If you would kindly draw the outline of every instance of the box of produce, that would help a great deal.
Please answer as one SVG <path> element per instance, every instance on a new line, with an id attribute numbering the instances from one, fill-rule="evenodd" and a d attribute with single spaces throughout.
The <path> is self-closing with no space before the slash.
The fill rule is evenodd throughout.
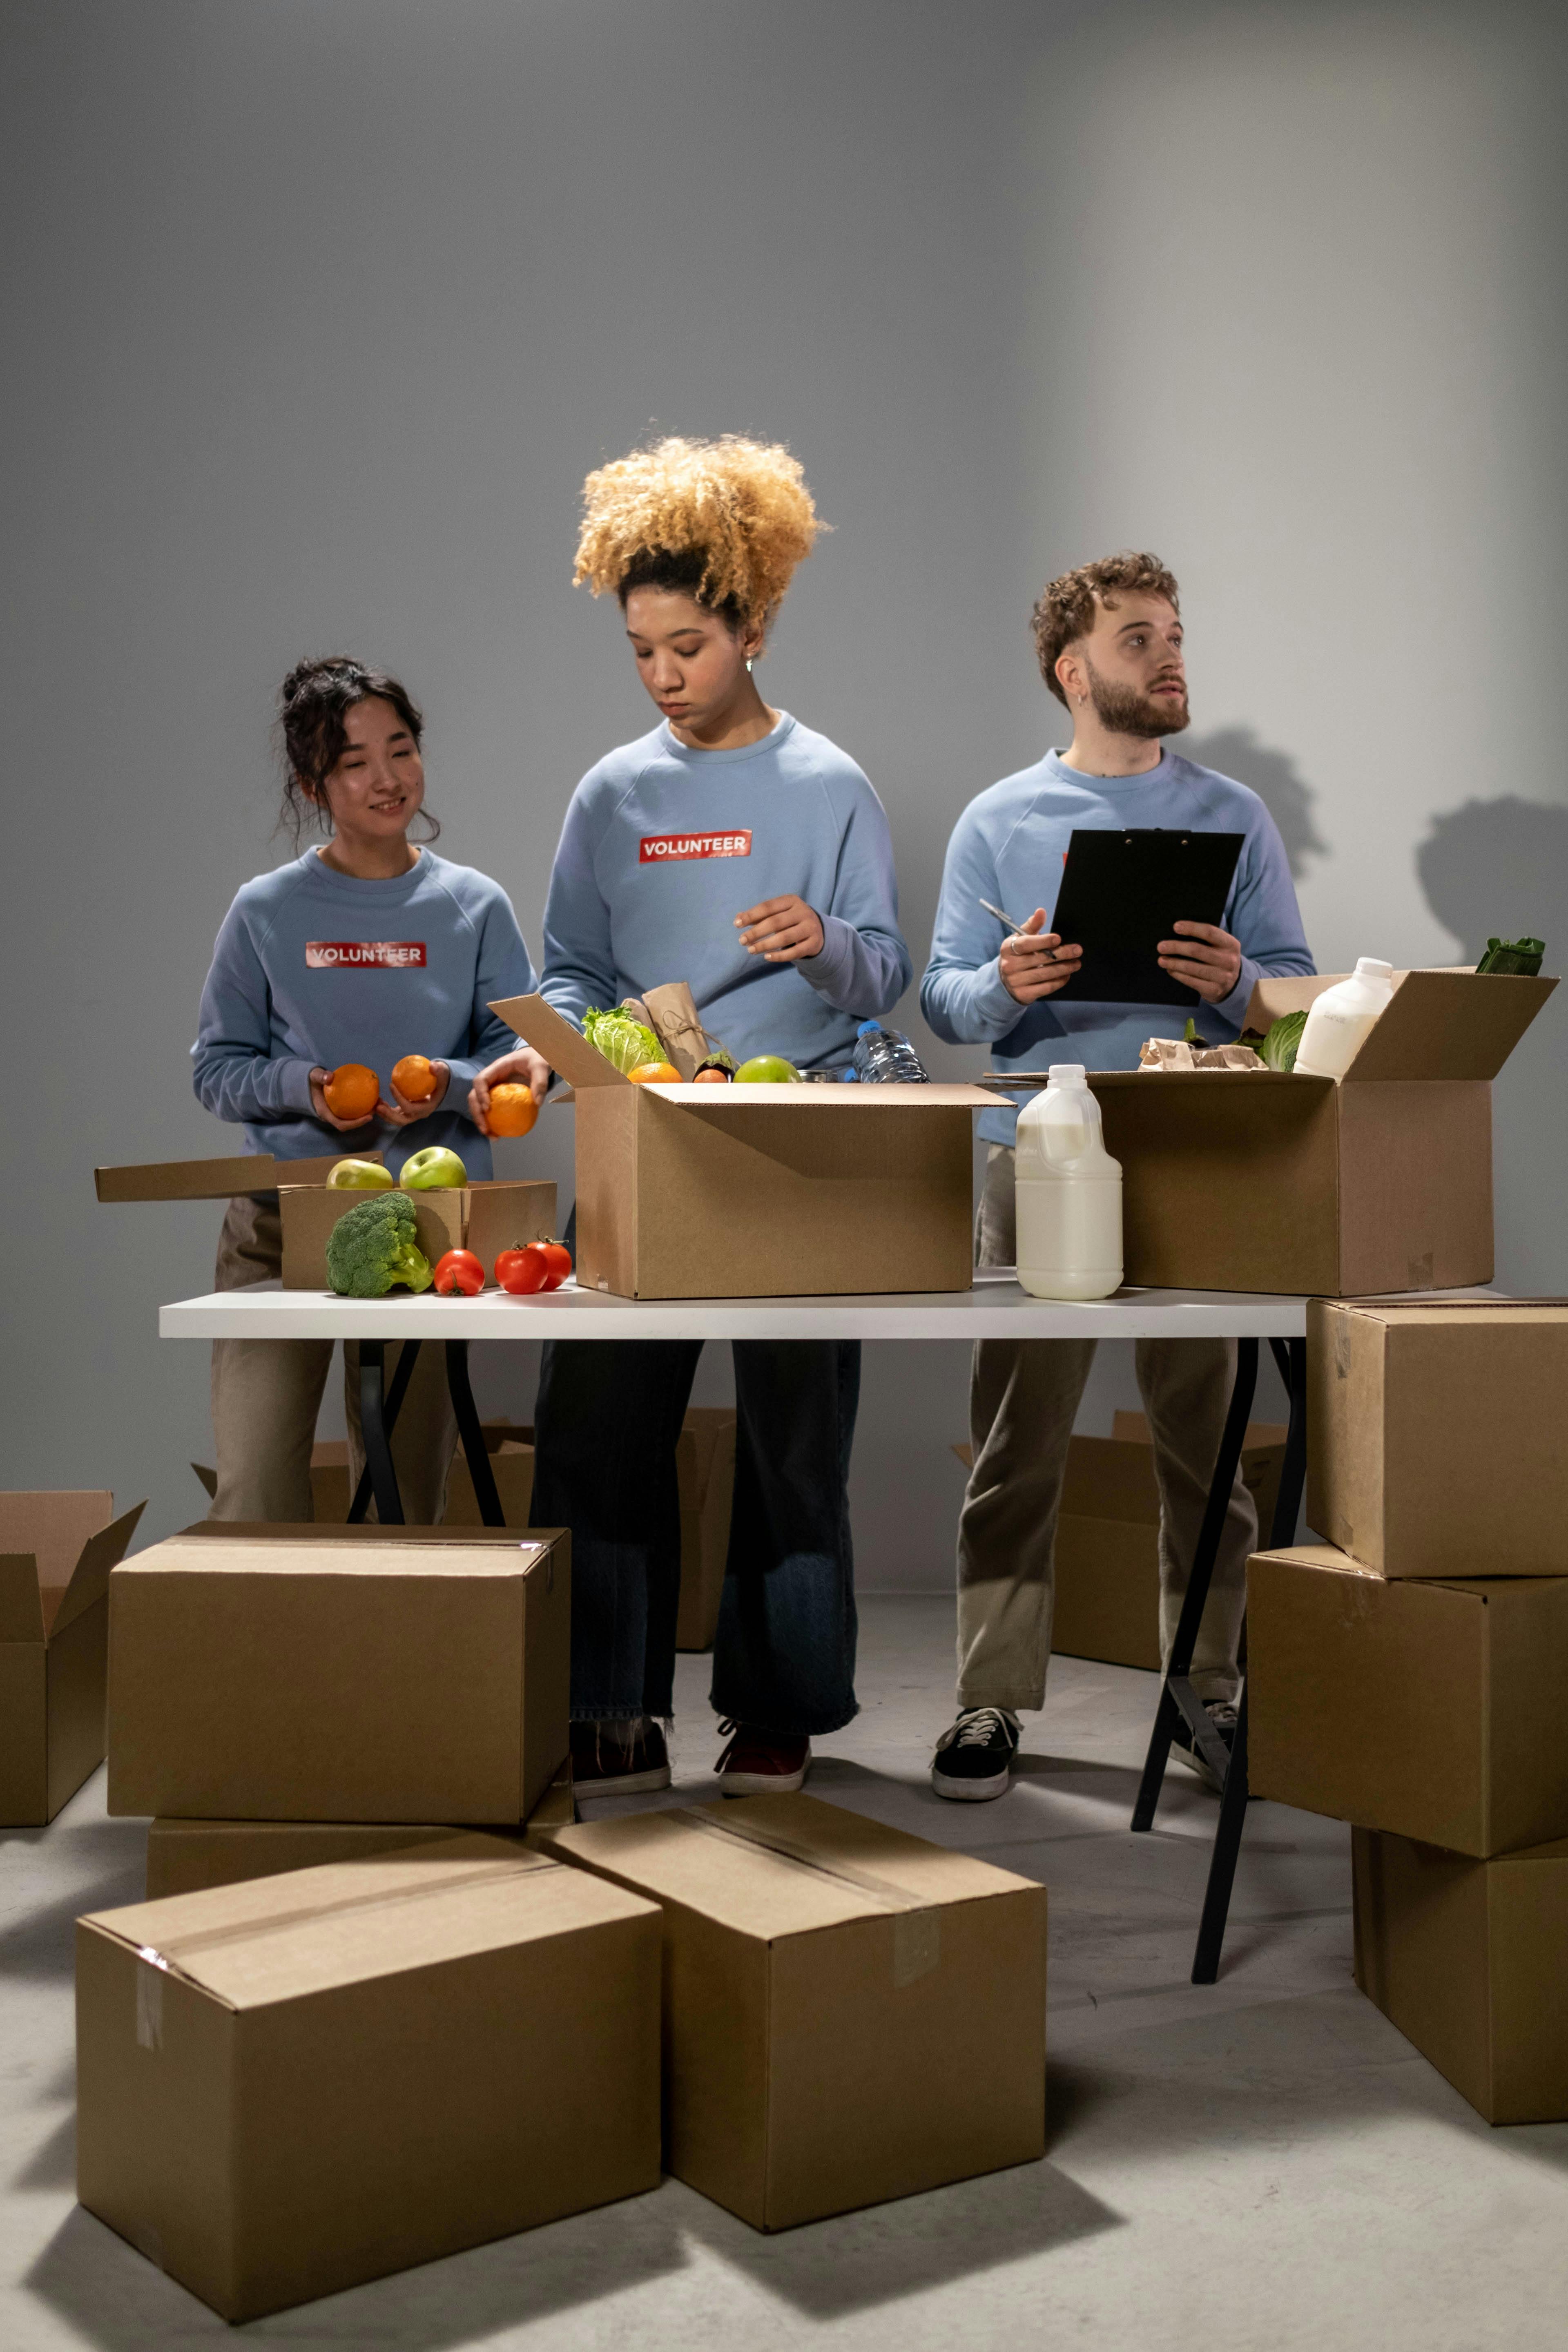
<path id="1" fill-rule="evenodd" d="M 275 1822 L 523 1823 L 568 1753 L 570 1579 L 568 1538 L 548 1532 L 522 1540 L 500 1529 L 346 1527 L 329 1529 L 204 1523 L 141 1553 L 110 1578 L 108 1802 L 111 1813 Z"/>
<path id="2" fill-rule="evenodd" d="M 229 2322 L 238 2323 L 658 2186 L 659 2145 L 660 1917 L 653 1903 L 507 1842 L 466 1835 L 383 1856 L 254 1879 L 88 1916 L 77 1923 L 78 2193 L 86 2209 Z"/>
<path id="3" fill-rule="evenodd" d="M 750 1079 L 745 1063 L 736 1079 L 677 1081 L 635 1079 L 537 994 L 501 1002 L 492 1007 L 572 1085 L 575 1101 L 578 1283 L 628 1297 L 663 1298 L 848 1294 L 968 1289 L 972 1280 L 973 1118 L 995 1097 L 977 1086 L 928 1084 L 809 1085 L 781 1062 L 776 1081 Z"/>
<path id="4" fill-rule="evenodd" d="M 374 1296 L 395 1284 L 415 1291 L 428 1291 L 430 1273 L 448 1251 L 468 1251 L 479 1262 L 487 1286 L 495 1286 L 495 1260 L 503 1251 L 552 1238 L 556 1231 L 557 1194 L 553 1181 L 469 1181 L 457 1154 L 441 1148 L 419 1157 L 431 1164 L 426 1171 L 408 1161 L 397 1184 L 374 1182 L 374 1161 L 340 1160 L 318 1181 L 279 1184 L 283 1242 L 282 1283 L 285 1288 L 321 1291 L 364 1282 L 380 1287 L 351 1287 L 348 1295 Z M 340 1220 L 369 1201 L 391 1195 L 403 1204 L 396 1213 L 408 1229 L 397 1236 L 391 1226 L 346 1268 L 329 1263 L 328 1244 Z M 363 1181 L 342 1181 L 345 1169 Z"/>
<path id="5" fill-rule="evenodd" d="M 0 1826 L 40 1826 L 48 1822 L 104 1759 L 108 1584 L 110 1571 L 123 1557 L 145 1505 L 115 1517 L 112 1495 L 105 1490 L 0 1493 Z"/>
<path id="6" fill-rule="evenodd" d="M 104 1204 L 228 1198 L 276 1190 L 281 1181 L 308 1185 L 324 1183 L 342 1153 L 320 1158 L 277 1160 L 269 1154 L 248 1154 L 169 1162 L 100 1167 L 94 1171 L 97 1199 Z M 382 1155 L 377 1151 L 361 1155 L 368 1164 L 381 1165 Z"/>
<path id="7" fill-rule="evenodd" d="M 1132 1072 L 1091 1075 L 1108 1150 L 1123 1165 L 1124 1279 L 1136 1286 L 1339 1296 L 1442 1289 L 1490 1280 L 1493 1271 L 1490 1084 L 1557 984 L 1554 979 L 1464 971 L 1395 973 L 1393 995 L 1339 1080 L 1275 1066 L 1266 1050 L 1253 1066 L 1185 1067 L 1173 1055 Z M 1305 1011 L 1336 976 L 1260 981 L 1250 1003 L 1247 1028 L 1266 1042 L 1276 1020 Z"/>

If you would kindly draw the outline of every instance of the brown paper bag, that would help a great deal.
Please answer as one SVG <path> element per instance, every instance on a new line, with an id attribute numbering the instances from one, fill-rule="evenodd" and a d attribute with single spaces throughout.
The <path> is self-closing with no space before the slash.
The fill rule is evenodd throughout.
<path id="1" fill-rule="evenodd" d="M 717 1044 L 703 1028 L 688 983 L 678 981 L 645 991 L 642 1001 L 649 1022 L 657 1033 L 671 1063 L 679 1070 L 683 1080 L 689 1081 Z"/>

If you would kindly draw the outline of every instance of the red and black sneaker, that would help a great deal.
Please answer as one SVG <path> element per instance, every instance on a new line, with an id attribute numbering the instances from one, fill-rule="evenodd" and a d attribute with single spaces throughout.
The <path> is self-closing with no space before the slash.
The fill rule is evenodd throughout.
<path id="1" fill-rule="evenodd" d="M 721 1793 L 727 1798 L 796 1791 L 803 1786 L 810 1766 L 811 1753 L 809 1738 L 778 1734 L 727 1718 L 720 1724 L 721 1733 L 732 1735 L 714 1769 L 721 1778 Z"/>
<path id="2" fill-rule="evenodd" d="M 628 1719 L 572 1722 L 570 1735 L 574 1787 L 579 1797 L 620 1796 L 659 1790 L 670 1786 L 670 1771 L 664 1732 L 658 1722 L 646 1716 Z"/>

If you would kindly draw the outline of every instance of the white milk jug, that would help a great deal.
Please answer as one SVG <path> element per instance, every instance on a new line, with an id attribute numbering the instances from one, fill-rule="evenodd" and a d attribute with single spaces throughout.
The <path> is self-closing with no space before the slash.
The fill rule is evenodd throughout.
<path id="1" fill-rule="evenodd" d="M 1110 1296 L 1122 1281 L 1121 1165 L 1104 1150 L 1100 1109 L 1080 1065 L 1052 1065 L 1046 1089 L 1028 1103 L 1017 1118 L 1016 1158 L 1017 1280 L 1033 1297 L 1086 1301 Z"/>
<path id="2" fill-rule="evenodd" d="M 1390 1002 L 1393 993 L 1392 965 L 1377 959 L 1359 958 L 1354 973 L 1320 994 L 1310 1005 L 1294 1065 L 1297 1074 L 1342 1078 L 1368 1033 Z"/>

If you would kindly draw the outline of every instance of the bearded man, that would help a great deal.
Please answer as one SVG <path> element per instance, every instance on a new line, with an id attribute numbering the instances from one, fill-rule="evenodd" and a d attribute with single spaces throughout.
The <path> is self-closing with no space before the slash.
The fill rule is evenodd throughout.
<path id="1" fill-rule="evenodd" d="M 1171 1007 L 1074 1001 L 1052 1004 L 1082 957 L 1045 928 L 1074 829 L 1163 828 L 1240 833 L 1244 843 L 1221 926 L 1179 920 L 1158 951 L 1162 968 L 1197 993 L 1196 1027 L 1210 1044 L 1235 1039 L 1259 975 L 1313 971 L 1281 837 L 1262 802 L 1247 786 L 1179 757 L 1163 742 L 1190 724 L 1177 582 L 1154 555 L 1126 552 L 1072 571 L 1049 583 L 1033 612 L 1034 638 L 1044 682 L 1072 716 L 1072 742 L 979 794 L 960 817 L 949 846 L 921 1005 L 930 1027 L 948 1042 L 987 1043 L 997 1065 L 1036 1071 L 1066 1060 L 1100 1071 L 1135 1068 L 1143 1039 L 1171 1028 Z M 961 1517 L 958 1547 L 958 1717 L 937 1743 L 931 1785 L 945 1798 L 983 1801 L 1006 1790 L 1020 1734 L 1018 1713 L 1043 1706 L 1051 1634 L 1054 1540 L 1068 1441 L 1093 1357 L 1094 1341 L 980 1341 L 970 1388 L 973 1466 Z M 1137 1375 L 1150 1425 L 1160 1490 L 1161 1647 L 1170 1654 L 1234 1379 L 1234 1342 L 1145 1340 L 1137 1344 Z M 1237 1475 L 1194 1663 L 1193 1682 L 1224 1739 L 1234 1727 L 1246 1561 L 1257 1540 L 1256 1507 Z M 979 1122 L 990 1153 L 976 1234 L 981 1265 L 1015 1264 L 1014 1111 L 998 1107 Z M 1034 907 L 1026 923 L 996 946 L 997 923 L 981 901 L 1006 910 Z M 1214 1780 L 1185 1733 L 1172 1752 Z"/>

